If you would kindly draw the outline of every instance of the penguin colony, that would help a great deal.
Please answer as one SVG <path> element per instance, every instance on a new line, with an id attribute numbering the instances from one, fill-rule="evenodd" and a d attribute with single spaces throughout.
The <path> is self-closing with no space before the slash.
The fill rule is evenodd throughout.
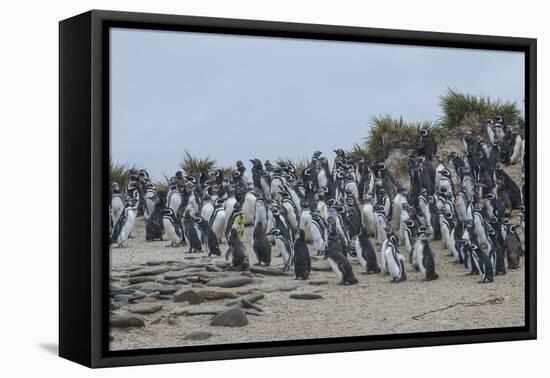
<path id="1" fill-rule="evenodd" d="M 225 257 L 235 269 L 245 270 L 249 268 L 249 257 L 242 240 L 245 227 L 253 227 L 251 245 L 256 258 L 254 264 L 270 266 L 273 252 L 282 256 L 284 271 L 294 269 L 296 279 L 308 280 L 311 270 L 310 254 L 325 256 L 339 283 L 347 285 L 358 283 L 349 260 L 356 258 L 365 274 L 387 274 L 393 282 L 406 281 L 405 265 L 409 264 L 427 281 L 438 279 L 436 255 L 429 245 L 431 240 L 441 240 L 448 253 L 471 275 L 477 275 L 482 283 L 493 282 L 495 276 L 504 275 L 508 269 L 517 269 L 524 251 L 519 232 L 524 229 L 525 210 L 524 201 L 525 143 L 516 126 L 506 125 L 503 119 L 498 116 L 486 122 L 487 139 L 468 131 L 463 137 L 464 151 L 455 151 L 444 157 L 437 154 L 437 146 L 426 129 L 420 129 L 417 148 L 410 151 L 407 162 L 408 186 L 396 180 L 385 163 L 352 156 L 341 149 L 334 150 L 336 157 L 332 163 L 319 151 L 314 152 L 308 165 L 299 176 L 295 167 L 287 162 L 273 163 L 252 158 L 250 174 L 242 161 L 238 161 L 230 177 L 225 177 L 223 169 L 191 176 L 179 171 L 171 178 L 165 192 L 157 192 L 145 170 L 130 170 L 130 180 L 124 195 L 115 181 L 111 185 L 110 220 L 111 243 L 123 248 L 132 233 L 138 215 L 143 214 L 146 225 L 146 241 L 169 240 L 169 247 L 186 246 L 189 253 L 202 252 L 210 256 L 222 256 L 221 245 L 227 242 L 228 248 Z M 502 168 L 511 164 L 521 164 L 522 181 L 520 187 Z M 510 222 L 512 212 L 518 210 L 520 225 Z"/>

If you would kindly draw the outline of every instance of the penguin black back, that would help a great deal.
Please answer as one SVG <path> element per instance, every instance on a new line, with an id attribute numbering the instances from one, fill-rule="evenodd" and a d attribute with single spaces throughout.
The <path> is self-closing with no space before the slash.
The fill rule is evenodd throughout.
<path id="1" fill-rule="evenodd" d="M 294 267 L 295 271 L 296 279 L 303 280 L 308 280 L 311 270 L 311 262 L 309 252 L 307 245 L 305 241 L 305 234 L 304 230 L 299 230 L 299 235 L 294 244 Z"/>
<path id="2" fill-rule="evenodd" d="M 257 265 L 259 265 L 263 262 L 267 266 L 269 266 L 271 262 L 271 244 L 266 235 L 264 229 L 264 225 L 262 222 L 258 222 L 255 227 L 253 233 L 253 249 L 258 261 Z"/>

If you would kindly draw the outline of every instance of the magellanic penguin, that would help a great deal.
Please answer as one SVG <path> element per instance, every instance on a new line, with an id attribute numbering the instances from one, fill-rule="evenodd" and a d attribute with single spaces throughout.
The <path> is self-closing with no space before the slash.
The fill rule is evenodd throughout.
<path id="1" fill-rule="evenodd" d="M 489 226 L 488 225 L 487 229 L 489 244 L 489 258 L 491 262 L 495 276 L 502 275 L 506 274 L 506 269 L 505 265 L 504 252 L 502 247 L 497 236 L 497 233 L 493 227 Z"/>
<path id="2" fill-rule="evenodd" d="M 355 244 L 356 253 L 360 264 L 365 270 L 366 274 L 380 273 L 380 268 L 377 263 L 376 253 L 372 244 L 368 238 L 366 227 L 362 227 L 356 239 Z"/>
<path id="3" fill-rule="evenodd" d="M 384 250 L 383 250 L 386 269 L 392 278 L 394 282 L 398 282 L 405 281 L 407 278 L 405 271 L 405 257 L 399 252 L 397 239 L 394 234 L 390 234 L 387 239 L 384 243 Z"/>
<path id="4" fill-rule="evenodd" d="M 119 186 L 115 181 L 111 185 L 111 201 L 112 219 L 113 225 L 116 225 L 120 216 L 121 216 L 125 207 L 125 203 L 124 198 L 120 192 Z"/>
<path id="5" fill-rule="evenodd" d="M 193 220 L 196 224 L 200 232 L 200 237 L 203 248 L 210 258 L 210 255 L 221 256 L 221 252 L 218 241 L 217 237 L 208 223 L 201 217 L 194 217 Z"/>
<path id="6" fill-rule="evenodd" d="M 494 276 L 493 267 L 489 258 L 477 245 L 470 244 L 469 249 L 470 253 L 471 263 L 475 265 L 480 276 L 480 283 L 484 283 L 493 282 Z"/>
<path id="7" fill-rule="evenodd" d="M 166 247 L 174 247 L 178 246 L 183 243 L 184 239 L 184 234 L 183 229 L 181 224 L 178 220 L 172 208 L 165 208 L 163 211 L 163 226 L 167 236 L 168 240 L 172 243 Z"/>
<path id="8" fill-rule="evenodd" d="M 152 199 L 157 196 L 156 189 L 155 191 L 155 186 L 151 183 L 150 182 L 146 184 L 145 189 L 145 195 L 144 218 L 147 221 L 155 209 L 156 201 Z"/>
<path id="9" fill-rule="evenodd" d="M 311 262 L 309 252 L 307 245 L 305 241 L 305 233 L 303 230 L 299 230 L 298 238 L 294 241 L 294 268 L 296 279 L 301 280 L 308 280 L 311 270 Z"/>
<path id="10" fill-rule="evenodd" d="M 236 202 L 233 206 L 232 210 L 231 215 L 227 220 L 226 225 L 225 234 L 227 241 L 229 238 L 229 236 L 232 229 L 236 229 L 238 233 L 238 237 L 242 240 L 243 234 L 244 234 L 245 220 L 244 214 L 241 207 L 240 203 Z M 265 233 L 265 228 L 263 232 Z"/>
<path id="11" fill-rule="evenodd" d="M 275 243 L 281 254 L 283 259 L 283 270 L 288 271 L 293 264 L 294 256 L 293 244 L 289 239 L 285 238 L 281 232 L 278 228 L 272 228 L 268 233 L 268 235 L 273 235 L 275 238 Z"/>
<path id="12" fill-rule="evenodd" d="M 187 210 L 184 214 L 182 224 L 184 232 L 185 237 L 189 245 L 189 253 L 194 252 L 198 252 L 202 251 L 202 245 L 196 229 L 195 224 L 191 215 L 191 210 Z"/>
<path id="13" fill-rule="evenodd" d="M 146 204 L 145 213 L 149 213 L 148 218 L 146 221 L 146 241 L 163 240 L 163 236 L 164 230 L 163 221 L 164 215 L 163 213 L 164 205 L 159 196 L 155 194 L 153 197 L 147 197 L 147 191 L 146 194 Z M 148 204 L 150 200 L 154 205 L 153 209 L 149 211 Z"/>
<path id="14" fill-rule="evenodd" d="M 311 213 L 312 218 L 310 223 L 310 227 L 313 240 L 313 247 L 317 255 L 321 255 L 324 254 L 326 248 L 327 234 L 327 224 L 324 219 L 320 216 L 318 212 Z M 305 231 L 304 236 L 305 238 Z"/>
<path id="15" fill-rule="evenodd" d="M 231 267 L 235 269 L 242 270 L 249 270 L 249 261 L 246 249 L 244 245 L 238 236 L 238 233 L 236 229 L 231 229 L 228 241 L 228 245 L 229 247 L 224 258 L 228 261 L 231 257 Z"/>
<path id="16" fill-rule="evenodd" d="M 518 269 L 520 266 L 520 256 L 524 254 L 520 239 L 517 232 L 518 225 L 507 224 L 505 227 L 506 231 L 506 235 L 504 239 L 504 243 L 508 264 L 508 269 Z"/>
<path id="17" fill-rule="evenodd" d="M 221 243 L 223 237 L 226 229 L 226 213 L 224 207 L 224 200 L 221 198 L 217 198 L 214 204 L 214 211 L 210 217 L 209 224 L 217 237 L 219 242 Z"/>
<path id="18" fill-rule="evenodd" d="M 374 207 L 372 194 L 366 194 L 366 198 L 362 206 L 361 212 L 362 216 L 362 225 L 366 228 L 368 236 L 376 236 L 377 222 Z"/>
<path id="19" fill-rule="evenodd" d="M 421 226 L 418 231 L 418 234 L 414 246 L 414 254 L 416 257 L 416 263 L 425 280 L 429 281 L 438 279 L 439 277 L 435 270 L 435 258 L 434 254 L 429 245 L 428 238 L 430 235 L 428 230 L 423 226 Z"/>
<path id="20" fill-rule="evenodd" d="M 258 262 L 254 265 L 261 265 L 262 262 L 267 266 L 269 266 L 271 262 L 271 243 L 268 239 L 265 232 L 265 225 L 259 221 L 254 228 L 253 235 L 253 250 L 255 254 Z"/>
<path id="21" fill-rule="evenodd" d="M 301 204 L 302 210 L 302 211 L 300 215 L 299 228 L 303 230 L 305 234 L 305 238 L 306 242 L 312 242 L 313 238 L 311 234 L 310 223 L 312 218 L 311 217 L 311 212 L 309 204 L 306 200 Z"/>
<path id="22" fill-rule="evenodd" d="M 132 198 L 128 198 L 126 201 L 122 212 L 113 228 L 113 231 L 111 237 L 111 244 L 116 244 L 120 247 L 122 247 L 129 237 L 134 227 L 137 214 L 137 199 Z"/>
<path id="23" fill-rule="evenodd" d="M 355 284 L 358 282 L 353 272 L 351 264 L 345 256 L 339 251 L 332 248 L 330 246 L 340 244 L 334 232 L 329 237 L 329 245 L 325 253 L 325 257 L 328 261 L 331 268 L 339 280 L 340 284 L 349 285 Z M 337 239 L 333 241 L 336 243 L 331 243 L 332 239 Z"/>

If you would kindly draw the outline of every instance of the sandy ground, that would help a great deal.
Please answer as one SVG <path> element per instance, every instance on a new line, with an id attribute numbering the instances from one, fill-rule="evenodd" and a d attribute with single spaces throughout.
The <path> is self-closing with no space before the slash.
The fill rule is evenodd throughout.
<path id="1" fill-rule="evenodd" d="M 393 283 L 389 277 L 381 274 L 369 275 L 361 273 L 362 269 L 355 258 L 351 259 L 359 284 L 350 286 L 339 286 L 332 271 L 313 271 L 309 280 L 328 280 L 328 284 L 312 285 L 307 281 L 296 281 L 293 276 L 269 276 L 253 274 L 253 282 L 245 287 L 266 291 L 264 298 L 255 303 L 265 311 L 259 316 L 248 316 L 249 324 L 243 327 L 215 327 L 208 325 L 213 315 L 175 316 L 169 314 L 187 303 L 175 303 L 169 298 L 147 298 L 134 302 L 152 301 L 163 303 L 163 308 L 154 314 L 142 315 L 146 327 L 136 328 L 111 328 L 111 350 L 117 350 L 268 341 L 385 334 L 524 326 L 524 277 L 523 258 L 521 269 L 508 271 L 505 276 L 496 277 L 494 283 L 480 284 L 478 276 L 466 275 L 462 266 L 455 263 L 443 248 L 441 242 L 430 242 L 436 257 L 436 270 L 440 277 L 438 281 L 424 282 L 420 273 L 416 272 L 407 264 L 407 282 Z M 139 218 L 134 234 L 126 248 L 111 248 L 112 286 L 119 288 L 128 286 L 127 274 L 153 260 L 169 260 L 192 263 L 210 260 L 202 253 L 186 254 L 187 248 L 166 248 L 167 242 L 144 242 L 144 220 Z M 323 300 L 296 300 L 289 297 L 292 292 L 314 292 L 323 295 Z M 184 340 L 185 335 L 202 330 L 213 335 L 206 340 L 200 341 Z M 246 228 L 244 239 L 252 263 L 256 262 L 250 243 L 251 228 Z M 289 292 L 277 290 L 280 286 L 289 283 L 297 283 L 297 289 Z M 229 300 L 215 300 L 194 306 L 222 305 Z M 130 305 L 125 302 L 116 302 L 122 305 L 116 312 L 126 311 Z M 271 266 L 282 266 L 282 259 L 274 257 Z M 222 243 L 222 251 L 227 250 L 227 243 Z M 163 273 L 155 277 L 162 282 Z M 274 246 L 273 256 L 279 254 Z M 219 261 L 223 257 L 211 259 Z"/>

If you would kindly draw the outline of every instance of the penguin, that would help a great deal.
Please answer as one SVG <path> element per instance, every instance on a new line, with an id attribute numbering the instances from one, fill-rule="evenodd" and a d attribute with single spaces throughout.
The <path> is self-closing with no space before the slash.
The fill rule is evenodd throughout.
<path id="1" fill-rule="evenodd" d="M 488 201 L 488 214 L 493 217 L 495 217 L 498 219 L 502 219 L 506 217 L 506 214 L 505 209 L 502 205 L 502 204 L 496 197 L 493 193 L 489 193 L 486 197 Z"/>
<path id="2" fill-rule="evenodd" d="M 196 229 L 195 224 L 191 215 L 191 210 L 187 210 L 184 214 L 182 224 L 184 232 L 185 238 L 189 244 L 189 248 L 188 253 L 197 252 L 202 252 L 202 245 Z"/>
<path id="3" fill-rule="evenodd" d="M 209 222 L 214 212 L 214 202 L 209 194 L 206 194 L 211 191 L 207 189 L 205 189 L 205 194 L 204 194 L 200 209 L 200 216 L 207 222 Z"/>
<path id="4" fill-rule="evenodd" d="M 235 205 L 237 202 L 237 200 L 235 196 L 235 186 L 232 184 L 230 184 L 227 189 L 227 199 L 225 200 L 224 207 L 226 218 L 227 220 L 231 219 L 234 209 Z M 242 210 L 242 205 L 241 208 Z"/>
<path id="5" fill-rule="evenodd" d="M 262 262 L 267 266 L 269 266 L 271 262 L 271 244 L 266 235 L 265 229 L 265 225 L 259 221 L 254 228 L 253 235 L 253 241 L 252 246 L 258 262 L 254 265 L 261 265 Z"/>
<path id="6" fill-rule="evenodd" d="M 217 198 L 214 204 L 214 210 L 209 220 L 209 224 L 217 237 L 220 244 L 221 242 L 226 230 L 226 214 L 224 206 L 224 200 L 221 198 Z"/>
<path id="7" fill-rule="evenodd" d="M 242 205 L 242 209 L 244 216 L 245 226 L 254 225 L 254 217 L 256 206 L 257 194 L 253 191 L 247 191 L 245 195 L 244 194 L 244 199 Z"/>
<path id="8" fill-rule="evenodd" d="M 286 218 L 288 221 L 289 225 L 292 229 L 292 234 L 297 233 L 299 228 L 299 215 L 296 207 L 292 200 L 290 193 L 285 191 L 281 193 L 282 199 L 282 206 L 286 214 Z"/>
<path id="9" fill-rule="evenodd" d="M 504 172 L 502 164 L 497 164 L 495 171 L 495 181 L 500 182 L 500 184 L 497 188 L 497 198 L 500 198 L 505 192 L 509 196 L 511 203 L 512 209 L 519 209 L 522 205 L 522 199 L 521 192 L 519 188 L 516 183 L 512 180 L 510 176 Z"/>
<path id="10" fill-rule="evenodd" d="M 167 236 L 171 243 L 170 245 L 167 245 L 167 247 L 176 247 L 183 243 L 184 239 L 184 234 L 183 229 L 181 224 L 177 218 L 172 208 L 165 208 L 163 211 L 163 226 Z"/>
<path id="11" fill-rule="evenodd" d="M 428 229 L 422 225 L 418 230 L 418 234 L 414 246 L 414 257 L 415 263 L 426 281 L 437 280 L 439 277 L 435 270 L 435 256 L 429 245 L 428 238 L 430 234 Z"/>
<path id="12" fill-rule="evenodd" d="M 150 183 L 147 183 L 145 187 L 145 191 L 144 195 L 145 199 L 144 216 L 145 221 L 147 221 L 153 212 L 155 208 L 156 203 L 153 199 L 157 194 L 155 188 L 153 184 L 149 182 Z"/>
<path id="13" fill-rule="evenodd" d="M 227 218 L 226 226 L 225 231 L 225 235 L 227 240 L 229 239 L 230 231 L 235 228 L 238 232 L 238 237 L 242 240 L 244 232 L 245 224 L 245 217 L 239 202 L 236 202 L 233 206 L 233 208 L 231 212 L 231 216 Z M 264 227 L 263 234 L 266 230 Z"/>
<path id="14" fill-rule="evenodd" d="M 307 245 L 305 241 L 305 234 L 304 230 L 299 230 L 298 236 L 294 243 L 294 267 L 295 275 L 297 280 L 308 280 L 311 270 L 311 262 L 309 252 Z"/>
<path id="15" fill-rule="evenodd" d="M 119 248 L 122 248 L 129 237 L 134 228 L 135 222 L 137 215 L 137 208 L 138 200 L 135 198 L 128 198 L 126 201 L 122 212 L 113 228 L 113 231 L 111 237 L 111 244 L 117 244 Z"/>
<path id="16" fill-rule="evenodd" d="M 332 245 L 339 244 L 339 242 L 336 235 L 334 233 L 331 235 L 329 235 L 329 246 L 326 251 L 325 258 L 327 259 L 332 270 L 338 278 L 340 284 L 347 285 L 352 285 L 358 282 L 353 272 L 351 264 L 345 256 L 339 251 L 335 249 L 331 248 Z"/>
<path id="17" fill-rule="evenodd" d="M 392 221 L 395 227 L 398 227 L 400 222 L 400 216 L 403 204 L 407 203 L 408 205 L 407 191 L 404 187 L 400 186 L 397 189 L 397 193 L 393 200 L 392 211 Z"/>
<path id="18" fill-rule="evenodd" d="M 505 265 L 504 254 L 502 246 L 498 240 L 497 233 L 494 228 L 489 225 L 487 229 L 489 241 L 489 258 L 491 262 L 495 276 L 502 275 L 506 274 L 506 269 Z"/>
<path id="19" fill-rule="evenodd" d="M 164 212 L 163 214 L 164 205 L 159 196 L 155 194 L 153 197 L 148 197 L 148 192 L 146 192 L 146 204 L 145 213 L 148 213 L 148 217 L 146 221 L 146 241 L 163 240 L 164 227 L 163 224 Z M 148 206 L 150 201 L 154 204 L 154 208 L 151 211 Z"/>
<path id="20" fill-rule="evenodd" d="M 477 245 L 470 244 L 469 249 L 470 253 L 470 257 L 478 272 L 480 276 L 480 283 L 489 283 L 494 281 L 494 276 L 493 267 L 489 258 Z"/>
<path id="21" fill-rule="evenodd" d="M 460 158 L 456 152 L 452 152 L 449 156 L 450 161 L 455 171 L 456 176 L 459 178 L 459 182 L 462 182 L 463 175 L 462 171 L 465 166 L 465 162 Z"/>
<path id="22" fill-rule="evenodd" d="M 476 204 L 474 208 L 473 220 L 474 228 L 477 238 L 478 242 L 480 246 L 485 246 L 489 247 L 489 243 L 487 234 L 486 225 L 481 204 Z"/>
<path id="23" fill-rule="evenodd" d="M 385 214 L 385 210 L 383 206 L 378 206 L 376 211 L 377 227 L 376 231 L 377 239 L 379 245 L 383 245 L 382 244 L 386 238 L 386 231 L 385 231 L 388 227 L 388 222 Z"/>
<path id="24" fill-rule="evenodd" d="M 520 256 L 524 254 L 522 246 L 519 238 L 516 232 L 519 226 L 515 225 L 509 224 L 506 227 L 506 235 L 504 239 L 504 247 L 506 254 L 509 269 L 518 269 L 520 266 Z"/>
<path id="25" fill-rule="evenodd" d="M 362 206 L 361 212 L 362 214 L 362 226 L 366 228 L 368 236 L 376 236 L 377 222 L 376 217 L 374 209 L 374 205 L 372 199 L 372 194 L 368 194 Z"/>
<path id="26" fill-rule="evenodd" d="M 245 246 L 244 245 L 238 236 L 238 233 L 236 229 L 231 229 L 228 241 L 228 249 L 225 256 L 226 262 L 231 256 L 231 267 L 235 269 L 242 270 L 249 270 L 249 261 Z"/>
<path id="27" fill-rule="evenodd" d="M 272 205 L 271 210 L 272 218 L 274 222 L 274 227 L 280 230 L 281 233 L 284 238 L 292 241 L 294 240 L 294 236 L 291 229 L 289 229 L 288 225 L 281 212 L 279 207 L 276 205 Z"/>
<path id="28" fill-rule="evenodd" d="M 173 213 L 177 214 L 182 204 L 182 195 L 175 182 L 173 184 L 169 186 L 167 193 L 166 200 L 166 207 L 172 209 Z"/>
<path id="29" fill-rule="evenodd" d="M 294 260 L 294 254 L 293 245 L 291 241 L 283 236 L 280 230 L 276 228 L 272 228 L 268 233 L 268 235 L 272 235 L 275 237 L 276 245 L 280 252 L 282 256 L 283 260 L 283 271 L 288 271 L 293 264 Z"/>
<path id="30" fill-rule="evenodd" d="M 313 247 L 318 256 L 324 254 L 326 248 L 327 236 L 327 225 L 324 219 L 320 216 L 318 212 L 311 213 L 312 219 L 310 223 L 310 230 L 313 240 Z M 305 231 L 304 233 L 304 239 L 305 237 Z"/>
<path id="31" fill-rule="evenodd" d="M 299 228 L 304 231 L 305 235 L 305 238 L 306 242 L 312 242 L 313 238 L 311 234 L 310 223 L 312 218 L 311 217 L 311 211 L 310 207 L 309 202 L 305 201 L 301 204 L 302 210 L 300 217 Z"/>
<path id="32" fill-rule="evenodd" d="M 113 225 L 117 225 L 116 224 L 119 218 L 122 214 L 125 207 L 125 203 L 124 198 L 120 192 L 119 186 L 115 181 L 111 185 L 111 199 L 112 221 Z"/>
<path id="33" fill-rule="evenodd" d="M 221 251 L 219 245 L 218 239 L 214 232 L 208 223 L 201 217 L 194 217 L 193 220 L 200 231 L 200 237 L 202 246 L 206 253 L 208 253 L 208 258 L 212 255 L 221 256 Z"/>
<path id="34" fill-rule="evenodd" d="M 367 231 L 366 227 L 361 227 L 360 231 L 356 239 L 355 244 L 355 248 L 358 260 L 360 264 L 365 270 L 366 274 L 380 273 L 380 268 L 377 263 L 376 253 L 372 244 L 368 238 Z"/>
<path id="35" fill-rule="evenodd" d="M 258 197 L 255 202 L 254 221 L 254 226 L 258 223 L 268 224 L 268 213 L 267 206 L 263 197 Z"/>
<path id="36" fill-rule="evenodd" d="M 404 222 L 406 227 L 403 236 L 405 249 L 409 254 L 409 261 L 412 265 L 415 270 L 418 270 L 418 267 L 415 261 L 414 250 L 415 241 L 417 237 L 417 231 L 415 222 L 412 220 L 407 220 Z"/>
<path id="37" fill-rule="evenodd" d="M 385 263 L 387 271 L 392 278 L 393 282 L 401 282 L 406 280 L 407 278 L 404 265 L 405 257 L 399 252 L 397 239 L 395 235 L 390 233 L 387 238 L 387 240 L 384 244 L 385 248 L 382 252 L 384 255 Z"/>
<path id="38" fill-rule="evenodd" d="M 466 239 L 461 239 L 458 243 L 459 249 L 463 259 L 464 266 L 469 275 L 479 274 L 478 264 L 473 261 L 474 258 L 472 254 L 472 250 L 477 247 Z"/>
<path id="39" fill-rule="evenodd" d="M 424 156 L 431 161 L 433 155 L 436 153 L 437 147 L 435 143 L 432 139 L 428 132 L 428 128 L 422 128 L 420 131 L 419 144 L 418 142 L 417 150 L 419 155 Z"/>
<path id="40" fill-rule="evenodd" d="M 422 189 L 421 194 L 419 197 L 419 206 L 424 218 L 424 220 L 426 224 L 427 231 L 431 234 L 433 234 L 432 221 L 432 215 L 430 210 L 428 193 L 426 189 Z"/>

